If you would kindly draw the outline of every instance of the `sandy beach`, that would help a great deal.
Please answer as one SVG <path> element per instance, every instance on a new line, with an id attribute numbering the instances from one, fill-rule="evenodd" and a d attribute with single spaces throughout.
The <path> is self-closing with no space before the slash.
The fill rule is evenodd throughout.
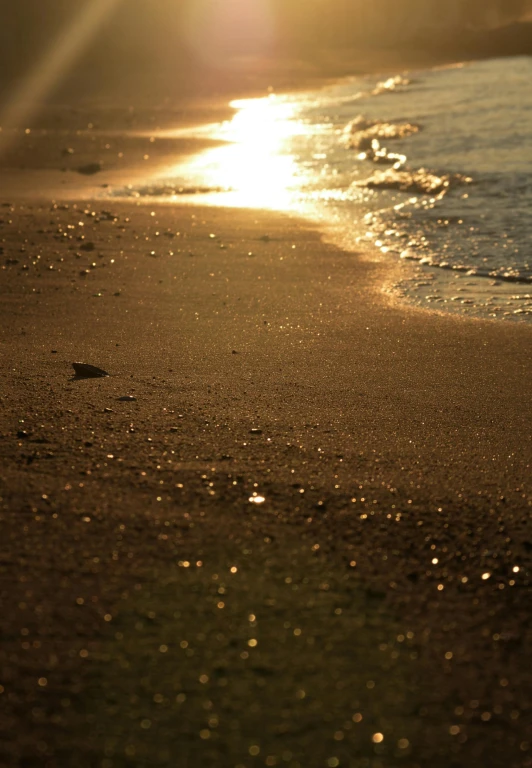
<path id="1" fill-rule="evenodd" d="M 385 289 L 398 279 L 398 266 L 381 254 L 345 252 L 326 242 L 317 225 L 287 214 L 182 204 L 97 199 L 104 185 L 121 185 L 209 146 L 208 140 L 151 137 L 151 130 L 223 119 L 228 113 L 225 98 L 173 109 L 45 109 L 2 157 L 0 197 L 0 468 L 0 765 L 9 768 L 153 768 L 249 768 L 260 765 L 294 768 L 521 768 L 532 765 L 530 587 L 531 540 L 530 511 L 532 328 L 529 324 L 471 319 L 408 306 Z M 75 377 L 72 362 L 92 364 L 109 372 L 106 378 Z M 75 170 L 97 160 L 103 168 L 92 177 Z M 300 72 L 282 83 L 302 83 Z"/>
<path id="2" fill-rule="evenodd" d="M 376 766 L 530 766 L 529 582 L 530 552 L 530 326 L 444 316 L 394 303 L 381 289 L 392 278 L 390 265 L 327 246 L 316 229 L 294 218 L 264 212 L 181 206 L 47 202 L 3 200 L 2 223 L 1 593 L 2 597 L 1 762 L 7 766 Z M 106 379 L 75 379 L 72 361 L 91 363 L 110 372 Z"/>

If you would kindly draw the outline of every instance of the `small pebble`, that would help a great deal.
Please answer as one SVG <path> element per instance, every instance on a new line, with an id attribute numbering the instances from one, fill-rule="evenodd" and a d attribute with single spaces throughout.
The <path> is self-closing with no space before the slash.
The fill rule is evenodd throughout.
<path id="1" fill-rule="evenodd" d="M 89 364 L 84 363 L 74 362 L 72 365 L 74 369 L 76 375 L 80 377 L 92 378 L 106 377 L 110 375 L 104 370 Z"/>
<path id="2" fill-rule="evenodd" d="M 77 168 L 78 173 L 85 175 L 92 175 L 97 173 L 102 170 L 102 165 L 96 161 L 95 163 L 91 163 L 81 166 Z"/>

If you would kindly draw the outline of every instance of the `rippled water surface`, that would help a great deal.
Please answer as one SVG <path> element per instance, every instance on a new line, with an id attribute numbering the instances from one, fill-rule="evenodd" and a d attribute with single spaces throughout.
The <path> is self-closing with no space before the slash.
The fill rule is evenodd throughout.
<path id="1" fill-rule="evenodd" d="M 414 265 L 397 288 L 415 301 L 472 314 L 532 318 L 532 58 L 513 58 L 413 73 L 380 82 L 374 77 L 350 78 L 320 91 L 234 102 L 235 118 L 226 124 L 201 127 L 194 132 L 222 139 L 224 143 L 126 193 L 183 199 L 194 190 L 220 204 L 291 210 L 317 217 L 332 225 L 341 245 L 359 248 L 368 242 L 390 258 Z"/>

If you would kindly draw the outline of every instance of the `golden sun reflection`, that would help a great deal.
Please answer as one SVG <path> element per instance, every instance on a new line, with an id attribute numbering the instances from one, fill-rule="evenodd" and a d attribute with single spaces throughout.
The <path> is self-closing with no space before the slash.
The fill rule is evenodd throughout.
<path id="1" fill-rule="evenodd" d="M 173 168 L 169 175 L 187 179 L 187 186 L 225 191 L 205 196 L 208 203 L 236 207 L 256 207 L 281 210 L 295 207 L 297 200 L 297 194 L 301 181 L 297 164 L 291 151 L 289 139 L 305 133 L 306 127 L 297 117 L 296 105 L 273 95 L 268 97 L 233 101 L 231 105 L 236 111 L 231 121 L 209 128 L 209 137 L 223 141 L 222 145 L 205 151 L 188 159 L 185 163 Z"/>

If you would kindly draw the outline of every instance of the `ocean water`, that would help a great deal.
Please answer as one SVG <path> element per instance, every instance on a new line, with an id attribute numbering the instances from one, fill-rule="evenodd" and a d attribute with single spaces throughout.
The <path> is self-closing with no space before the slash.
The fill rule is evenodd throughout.
<path id="1" fill-rule="evenodd" d="M 113 192 L 119 195 L 152 196 L 224 205 L 253 206 L 291 211 L 320 220 L 340 245 L 357 251 L 365 249 L 404 264 L 403 277 L 390 288 L 412 302 L 444 310 L 486 317 L 532 319 L 532 59 L 526 57 L 485 61 L 400 75 L 381 81 L 376 77 L 352 77 L 321 90 L 233 102 L 235 116 L 229 122 L 186 131 L 219 139 L 222 143 L 136 187 Z"/>

